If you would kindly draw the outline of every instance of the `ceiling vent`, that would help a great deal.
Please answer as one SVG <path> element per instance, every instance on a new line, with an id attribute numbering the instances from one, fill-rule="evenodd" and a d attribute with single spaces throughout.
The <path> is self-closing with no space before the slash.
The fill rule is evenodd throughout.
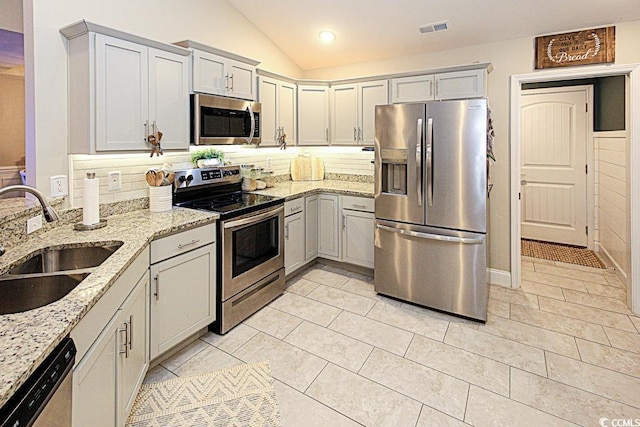
<path id="1" fill-rule="evenodd" d="M 426 24 L 420 27 L 419 30 L 421 34 L 431 33 L 434 32 L 447 30 L 449 28 L 449 24 L 448 21 L 442 21 L 436 23 Z"/>

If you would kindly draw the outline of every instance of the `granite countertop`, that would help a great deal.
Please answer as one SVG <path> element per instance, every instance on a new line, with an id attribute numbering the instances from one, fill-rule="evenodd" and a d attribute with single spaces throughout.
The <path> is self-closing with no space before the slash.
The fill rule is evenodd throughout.
<path id="1" fill-rule="evenodd" d="M 174 208 L 169 212 L 152 213 L 147 209 L 107 217 L 108 225 L 102 229 L 81 232 L 73 230 L 73 225 L 63 225 L 31 238 L 7 251 L 0 259 L 0 275 L 32 252 L 43 247 L 83 245 L 94 242 L 108 242 L 123 241 L 123 245 L 64 298 L 43 307 L 15 314 L 0 315 L 0 406 L 4 404 L 57 345 L 122 274 L 132 262 L 154 238 L 213 222 L 219 215 L 181 208 Z"/>
<path id="2" fill-rule="evenodd" d="M 310 194 L 325 192 L 348 195 L 373 198 L 374 194 L 374 184 L 372 183 L 350 181 L 332 180 L 323 180 L 319 181 L 289 181 L 279 182 L 273 187 L 262 190 L 256 191 L 256 193 L 286 198 L 287 201 Z"/>

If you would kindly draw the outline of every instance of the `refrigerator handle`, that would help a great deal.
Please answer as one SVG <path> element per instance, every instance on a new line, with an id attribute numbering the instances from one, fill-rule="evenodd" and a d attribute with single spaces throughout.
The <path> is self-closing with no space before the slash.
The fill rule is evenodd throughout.
<path id="1" fill-rule="evenodd" d="M 421 206 L 423 205 L 423 188 L 422 165 L 422 156 L 423 134 L 423 119 L 419 118 L 417 121 L 417 128 L 416 159 L 416 167 L 417 189 L 418 205 Z"/>
<path id="2" fill-rule="evenodd" d="M 480 244 L 484 241 L 482 239 L 466 238 L 457 237 L 440 235 L 428 233 L 424 233 L 408 230 L 395 228 L 379 224 L 377 224 L 376 227 L 381 230 L 387 231 L 408 236 L 425 239 L 442 241 L 454 243 L 469 244 Z"/>
<path id="3" fill-rule="evenodd" d="M 426 170 L 427 190 L 427 202 L 428 206 L 433 206 L 433 159 L 432 155 L 433 141 L 433 118 L 427 118 L 427 134 L 426 157 Z"/>

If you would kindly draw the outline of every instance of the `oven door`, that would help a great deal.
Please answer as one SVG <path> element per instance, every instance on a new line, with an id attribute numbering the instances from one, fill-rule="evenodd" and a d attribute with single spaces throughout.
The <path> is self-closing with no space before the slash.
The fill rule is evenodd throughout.
<path id="1" fill-rule="evenodd" d="M 221 296 L 222 302 L 226 300 L 284 266 L 284 235 L 283 231 L 284 215 L 283 205 L 228 220 L 222 221 L 221 226 L 223 248 L 222 259 L 222 277 Z"/>

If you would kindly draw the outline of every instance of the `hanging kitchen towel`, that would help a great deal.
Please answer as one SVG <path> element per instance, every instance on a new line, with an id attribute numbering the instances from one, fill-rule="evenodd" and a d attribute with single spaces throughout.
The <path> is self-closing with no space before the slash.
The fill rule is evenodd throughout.
<path id="1" fill-rule="evenodd" d="M 487 104 L 487 157 L 495 162 L 495 157 L 493 151 L 494 134 L 494 130 L 492 118 L 492 112 L 491 107 Z"/>

